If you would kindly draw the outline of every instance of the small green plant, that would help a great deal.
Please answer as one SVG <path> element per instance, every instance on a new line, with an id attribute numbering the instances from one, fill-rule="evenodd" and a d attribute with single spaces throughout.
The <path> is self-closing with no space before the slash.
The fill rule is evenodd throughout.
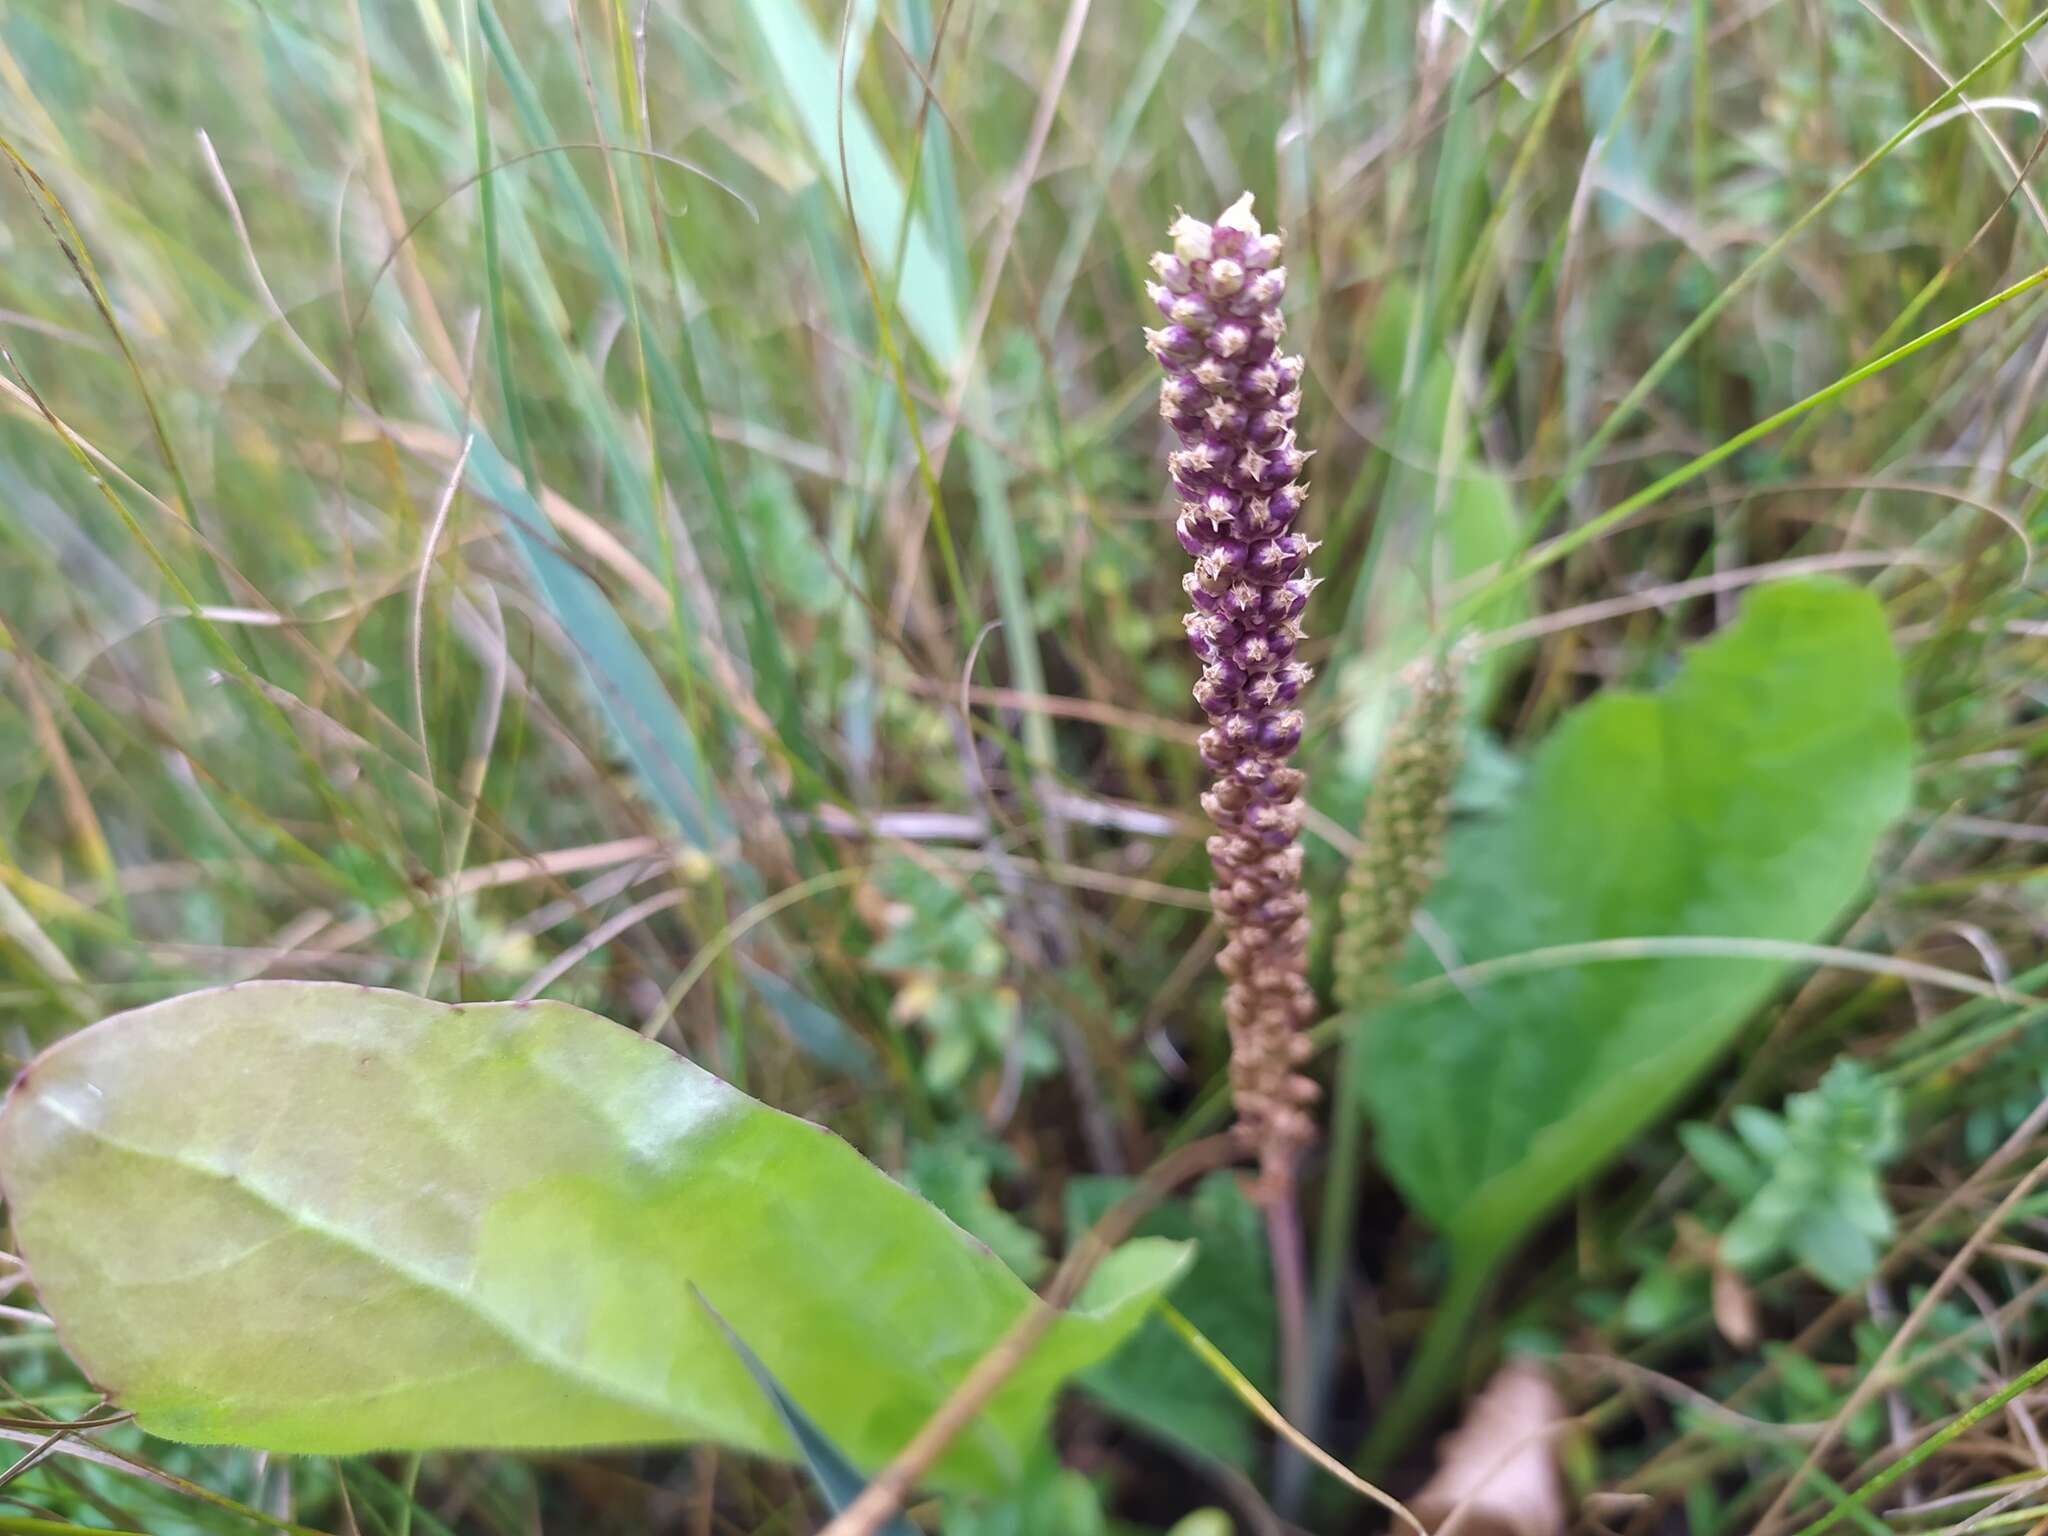
<path id="1" fill-rule="evenodd" d="M 1849 1291 L 1867 1278 L 1894 1232 L 1894 1219 L 1882 1191 L 1881 1172 L 1902 1148 L 1902 1111 L 1898 1090 L 1856 1061 L 1844 1060 L 1833 1065 L 1815 1089 L 1790 1096 L 1781 1115 L 1751 1105 L 1733 1110 L 1734 1135 L 1700 1122 L 1682 1125 L 1679 1134 L 1689 1154 L 1714 1182 L 1739 1202 L 1739 1211 L 1720 1232 L 1719 1258 L 1740 1270 L 1756 1274 L 1785 1258 L 1798 1262 L 1813 1277 L 1836 1291 Z"/>
<path id="2" fill-rule="evenodd" d="M 924 1033 L 929 1044 L 919 1057 L 926 1082 L 936 1093 L 959 1094 L 978 1073 L 999 1073 L 1007 1068 L 1028 1079 L 1052 1070 L 1057 1058 L 1043 1032 L 1027 1025 L 1018 989 L 1006 979 L 1010 956 L 1003 941 L 1001 906 L 982 881 L 950 881 L 907 858 L 898 858 L 886 864 L 875 883 L 885 902 L 886 933 L 868 956 L 869 965 L 893 978 L 897 990 L 891 1006 L 891 1020 Z"/>

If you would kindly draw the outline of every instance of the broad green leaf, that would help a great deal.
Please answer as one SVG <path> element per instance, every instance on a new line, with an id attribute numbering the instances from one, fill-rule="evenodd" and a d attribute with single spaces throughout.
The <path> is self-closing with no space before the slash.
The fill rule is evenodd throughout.
<path id="1" fill-rule="evenodd" d="M 1757 590 L 1732 626 L 1691 652 L 1676 679 L 1658 694 L 1608 692 L 1573 713 L 1539 752 L 1512 808 L 1453 835 L 1445 876 L 1428 905 L 1449 954 L 1465 965 L 1552 946 L 1633 936 L 1693 935 L 1811 941 L 1828 931 L 1862 887 L 1879 837 L 1907 805 L 1911 747 L 1895 658 L 1878 604 L 1864 592 L 1831 583 L 1787 583 Z M 1726 1046 L 1786 972 L 1782 960 L 1685 957 L 1564 965 L 1430 990 L 1366 1020 L 1364 1088 L 1385 1163 L 1411 1202 L 1447 1232 L 1468 1268 L 1489 1263 L 1661 1113 Z M 1406 973 L 1411 983 L 1441 969 L 1416 946 Z"/>
<path id="2" fill-rule="evenodd" d="M 1176 1294 L 1176 1305 L 1261 1391 L 1275 1391 L 1273 1291 L 1263 1221 L 1230 1172 L 1211 1174 L 1189 1199 L 1158 1205 L 1138 1230 L 1150 1236 L 1196 1240 L 1198 1256 Z M 1112 1410 L 1196 1452 L 1241 1469 L 1250 1469 L 1255 1444 L 1251 1417 L 1241 1401 L 1160 1319 L 1149 1319 L 1116 1355 L 1083 1376 L 1082 1387 Z M 1070 1231 L 1084 1230 L 1134 1187 L 1129 1179 L 1083 1178 L 1068 1184 L 1065 1211 Z"/>
<path id="3" fill-rule="evenodd" d="M 263 983 L 189 996 L 113 1018 L 67 1039 L 30 1064 L 0 1113 L 0 1184 L 42 1300 L 79 1365 L 158 1436 L 310 1454 L 443 1447 L 555 1447 L 706 1440 L 786 1456 L 791 1438 L 690 1288 L 702 1291 L 834 1442 L 865 1468 L 892 1456 L 1029 1303 L 1029 1292 L 998 1260 L 824 1129 L 772 1110 L 638 1034 L 560 1003 L 455 1006 L 336 984 Z M 1187 1258 L 1180 1244 L 1141 1239 L 1110 1257 L 1083 1298 L 936 1469 L 938 1486 L 1002 1487 L 1026 1464 L 1061 1380 L 1103 1358 L 1132 1330 Z"/>

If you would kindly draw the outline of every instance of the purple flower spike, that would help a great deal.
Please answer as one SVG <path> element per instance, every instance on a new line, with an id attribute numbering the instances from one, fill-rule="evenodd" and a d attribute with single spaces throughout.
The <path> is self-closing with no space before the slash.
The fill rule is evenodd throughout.
<path id="1" fill-rule="evenodd" d="M 1303 360 L 1276 350 L 1286 328 L 1278 305 L 1286 287 L 1281 235 L 1260 230 L 1248 192 L 1212 225 L 1181 214 L 1169 230 L 1174 249 L 1152 257 L 1151 299 L 1167 325 L 1145 333 L 1165 372 L 1160 413 L 1179 439 L 1168 465 L 1181 506 L 1174 531 L 1195 566 L 1184 586 L 1194 607 L 1185 620 L 1191 647 L 1205 665 L 1193 695 L 1211 725 L 1200 738 L 1200 758 L 1215 778 L 1201 802 L 1220 830 L 1208 843 L 1215 871 L 1212 899 L 1229 937 L 1217 963 L 1229 982 L 1224 1009 L 1232 1040 L 1232 1079 L 1241 1132 L 1260 1159 L 1262 1199 L 1287 1199 L 1300 1149 L 1314 1138 L 1314 1085 L 1295 1070 L 1304 1053 L 1301 1032 L 1318 1011 L 1306 978 L 1306 904 L 1301 885 L 1302 774 L 1287 764 L 1302 736 L 1303 718 L 1294 706 L 1312 672 L 1294 656 L 1303 634 L 1299 620 L 1315 583 L 1305 566 L 1316 543 L 1293 528 L 1307 491 L 1296 478 L 1309 457 L 1294 435 Z"/>

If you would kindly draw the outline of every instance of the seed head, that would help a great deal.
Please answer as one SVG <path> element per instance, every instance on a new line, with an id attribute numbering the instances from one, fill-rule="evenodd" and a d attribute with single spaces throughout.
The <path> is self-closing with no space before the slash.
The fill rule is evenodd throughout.
<path id="1" fill-rule="evenodd" d="M 1445 835 L 1451 786 L 1459 759 L 1458 713 L 1459 679 L 1455 661 L 1431 659 L 1417 668 L 1412 701 L 1394 725 L 1382 749 L 1360 829 L 1360 846 L 1348 874 L 1334 956 L 1338 998 L 1346 1009 L 1364 1008 L 1382 994 L 1420 905 L 1434 879 Z"/>

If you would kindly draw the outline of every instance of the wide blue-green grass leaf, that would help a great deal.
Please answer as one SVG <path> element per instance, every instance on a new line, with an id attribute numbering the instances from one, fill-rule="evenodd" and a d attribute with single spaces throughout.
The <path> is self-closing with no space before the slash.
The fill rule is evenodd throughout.
<path id="1" fill-rule="evenodd" d="M 793 1044 L 811 1060 L 857 1081 L 869 1084 L 877 1077 L 878 1065 L 873 1048 L 833 1012 L 816 1002 L 784 977 L 744 956 L 740 968 L 759 997 L 783 1025 Z"/>
<path id="2" fill-rule="evenodd" d="M 866 1479 L 792 1397 L 765 1364 L 699 1291 L 699 1297 L 789 1434 L 824 1499 L 835 1513 L 844 1509 L 865 1489 Z M 885 1536 L 919 1536 L 918 1530 L 899 1514 L 878 1527 Z"/>
<path id="3" fill-rule="evenodd" d="M 561 152 L 544 156 L 558 207 L 575 234 L 578 253 L 595 262 L 615 302 L 634 319 L 650 398 L 661 414 L 650 430 L 670 428 L 684 441 L 702 478 L 716 534 L 730 569 L 730 590 L 737 599 L 760 691 L 790 744 L 801 752 L 808 747 L 798 714 L 794 673 L 740 524 L 740 515 L 709 433 L 708 415 L 690 322 L 663 336 L 652 328 L 625 261 L 596 206 Z M 477 12 L 481 34 L 510 94 L 523 129 L 536 146 L 558 146 L 564 141 L 551 124 L 540 94 L 492 5 L 480 0 Z M 621 463 L 621 438 L 593 377 L 576 379 L 581 394 L 592 397 L 581 415 L 608 449 L 621 481 L 639 488 L 630 500 L 651 530 L 660 516 L 641 468 Z M 702 216 L 734 230 L 750 224 L 752 210 L 721 185 L 726 194 Z M 537 257 L 522 264 L 522 278 L 544 290 L 543 311 L 564 311 L 565 304 Z M 552 344 L 559 370 L 570 355 L 558 338 Z M 501 307 L 493 304 L 493 321 L 498 322 Z M 668 348 L 671 336 L 677 353 L 672 360 Z"/>
<path id="4" fill-rule="evenodd" d="M 891 1458 L 1031 1305 L 1032 1294 L 998 1259 L 824 1128 L 772 1110 L 634 1031 L 556 1002 L 454 1006 L 339 983 L 260 983 L 187 996 L 110 1019 L 70 1037 L 32 1062 L 0 1110 L 0 1188 L 40 1297 L 78 1365 L 153 1433 L 178 1440 L 314 1454 L 467 1447 L 541 1448 L 706 1441 L 783 1456 L 796 1446 L 688 1288 L 699 1286 L 852 1463 L 873 1469 Z M 936 1487 L 992 1489 L 1011 1485 L 1033 1459 L 1057 1388 L 1127 1338 L 1188 1259 L 1184 1245 L 1143 1238 L 1113 1252 L 1081 1298 L 934 1469 Z"/>
<path id="5" fill-rule="evenodd" d="M 689 840 L 702 847 L 714 847 L 730 836 L 732 823 L 707 773 L 695 736 L 628 627 L 598 584 L 570 558 L 519 474 L 485 434 L 473 428 L 475 434 L 466 472 L 481 494 L 500 509 L 506 534 L 572 648 L 589 689 L 626 752 L 643 786 Z"/>
<path id="6" fill-rule="evenodd" d="M 838 191 L 842 118 L 846 179 L 853 200 L 850 212 L 869 261 L 889 286 L 911 331 L 941 370 L 952 367 L 962 350 L 961 302 L 954 277 L 922 216 L 908 209 L 902 184 L 848 81 L 842 113 L 834 107 L 841 97 L 838 56 L 826 43 L 800 0 L 751 0 L 746 8 L 813 158 Z"/>
<path id="7" fill-rule="evenodd" d="M 1406 693 L 1400 681 L 1405 670 L 1438 641 L 1442 613 L 1453 596 L 1511 560 L 1526 544 L 1521 511 L 1509 480 L 1487 463 L 1476 440 L 1468 402 L 1460 399 L 1457 372 L 1447 354 L 1425 356 L 1413 384 L 1403 384 L 1404 361 L 1416 295 L 1396 285 L 1382 304 L 1362 352 L 1372 382 L 1385 399 L 1400 402 L 1388 486 L 1381 504 L 1401 511 L 1376 521 L 1364 578 L 1356 588 L 1324 686 L 1337 703 L 1337 749 L 1319 767 L 1318 803 L 1347 823 L 1354 823 L 1382 743 Z M 1483 718 L 1513 658 L 1509 648 L 1488 650 L 1461 669 L 1466 708 L 1473 718 Z M 1533 599 L 1524 586 L 1500 595 L 1469 617 L 1473 628 L 1482 633 L 1528 619 Z"/>

